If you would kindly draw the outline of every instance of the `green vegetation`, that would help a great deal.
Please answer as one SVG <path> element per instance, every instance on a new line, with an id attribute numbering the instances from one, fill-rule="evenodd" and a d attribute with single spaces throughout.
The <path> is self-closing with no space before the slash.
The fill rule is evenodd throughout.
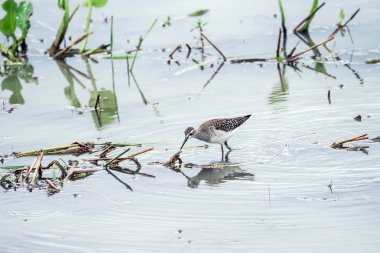
<path id="1" fill-rule="evenodd" d="M 85 0 L 84 3 L 84 7 L 85 5 L 88 9 L 88 12 L 86 21 L 85 34 L 88 34 L 89 32 L 90 24 L 91 22 L 92 10 L 93 7 L 98 8 L 104 7 L 107 4 L 108 0 Z M 88 39 L 88 37 L 86 37 L 83 41 L 80 51 L 80 53 L 83 53 L 86 47 Z"/>
<path id="2" fill-rule="evenodd" d="M 193 12 L 188 15 L 190 17 L 197 17 L 202 16 L 208 13 L 210 11 L 207 9 L 203 9 L 205 10 L 198 10 Z"/>
<path id="3" fill-rule="evenodd" d="M 27 1 L 23 1 L 18 4 L 13 0 L 7 0 L 2 4 L 2 8 L 6 14 L 0 21 L 0 32 L 6 37 L 11 39 L 10 45 L 0 43 L 0 51 L 2 55 L 8 59 L 13 62 L 22 62 L 26 54 L 27 46 L 25 41 L 30 27 L 30 22 L 29 20 L 33 12 L 32 2 Z M 18 28 L 21 31 L 21 35 L 17 36 L 16 32 Z"/>
<path id="4" fill-rule="evenodd" d="M 314 14 L 312 13 L 315 13 L 318 7 L 318 0 L 314 0 L 311 7 L 309 16 L 306 20 L 304 24 L 301 29 L 298 30 L 298 32 L 303 33 L 307 32 L 309 29 L 309 27 L 314 17 Z"/>
<path id="5" fill-rule="evenodd" d="M 156 24 L 158 20 L 159 19 L 155 19 L 148 29 L 144 36 L 141 35 L 139 38 L 139 41 L 136 47 L 135 54 L 132 61 L 129 71 L 132 71 L 135 63 L 135 61 L 137 57 L 138 53 L 141 49 L 142 44 L 144 40 L 145 40 L 147 36 L 152 30 Z"/>

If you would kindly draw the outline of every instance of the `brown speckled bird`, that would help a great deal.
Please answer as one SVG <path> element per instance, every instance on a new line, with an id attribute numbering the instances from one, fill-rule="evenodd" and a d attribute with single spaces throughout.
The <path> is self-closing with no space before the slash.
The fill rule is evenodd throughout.
<path id="1" fill-rule="evenodd" d="M 228 145 L 227 141 L 236 131 L 251 115 L 244 116 L 233 118 L 227 118 L 215 119 L 209 120 L 201 124 L 197 130 L 192 127 L 188 127 L 185 131 L 185 138 L 183 143 L 180 149 L 181 150 L 189 138 L 194 138 L 210 143 L 217 143 L 221 145 L 222 156 L 223 158 L 224 154 L 223 143 L 231 151 L 231 147 Z"/>

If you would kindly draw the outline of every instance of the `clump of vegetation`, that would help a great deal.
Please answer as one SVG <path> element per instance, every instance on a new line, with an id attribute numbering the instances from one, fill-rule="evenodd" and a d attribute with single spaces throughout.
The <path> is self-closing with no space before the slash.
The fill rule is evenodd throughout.
<path id="1" fill-rule="evenodd" d="M 101 44 L 98 48 L 92 49 L 87 49 L 86 51 L 86 46 L 88 38 L 92 33 L 89 30 L 91 19 L 92 11 L 92 7 L 103 7 L 109 0 L 86 0 L 83 4 L 89 8 L 86 24 L 85 33 L 84 34 L 67 46 L 61 49 L 61 45 L 65 38 L 67 30 L 72 19 L 75 14 L 79 8 L 78 5 L 70 15 L 69 8 L 69 0 L 58 0 L 58 7 L 64 11 L 63 17 L 55 39 L 51 46 L 48 50 L 50 54 L 53 58 L 63 58 L 79 54 L 87 55 L 108 52 L 107 47 L 110 45 Z M 83 41 L 83 43 L 80 49 L 74 49 L 73 47 Z"/>
<path id="2" fill-rule="evenodd" d="M 18 152 L 8 155 L 4 158 L 15 157 L 13 158 L 24 157 L 36 157 L 30 165 L 0 166 L 0 170 L 8 170 L 0 176 L 0 187 L 6 190 L 24 188 L 30 191 L 34 189 L 46 189 L 49 196 L 59 192 L 62 187 L 68 182 L 85 178 L 94 173 L 105 170 L 120 183 L 128 189 L 132 191 L 132 187 L 127 184 L 111 171 L 132 175 L 139 175 L 152 178 L 156 176 L 139 171 L 143 168 L 135 156 L 151 151 L 153 148 L 142 149 L 124 156 L 130 149 L 129 147 L 125 149 L 120 153 L 116 155 L 110 156 L 110 153 L 114 152 L 119 147 L 134 146 L 141 146 L 140 144 L 120 143 L 108 143 L 98 144 L 82 142 L 76 142 L 72 144 L 24 152 Z M 84 158 L 79 158 L 63 161 L 63 155 L 79 156 L 83 154 L 91 154 L 96 153 L 94 157 Z M 43 164 L 43 158 L 49 155 L 60 155 L 62 158 L 52 161 L 45 166 Z M 121 165 L 122 161 L 130 161 L 138 167 L 134 170 Z"/>
<path id="3" fill-rule="evenodd" d="M 26 39 L 30 26 L 30 22 L 29 20 L 33 12 L 32 3 L 28 1 L 24 1 L 17 3 L 13 0 L 7 0 L 2 3 L 2 8 L 6 13 L 0 21 L 0 32 L 7 38 L 7 42 L 4 44 L 0 42 L 0 51 L 3 56 L 7 59 L 13 62 L 21 62 L 25 60 L 26 56 L 27 48 Z M 21 33 L 16 33 L 19 29 Z"/>
<path id="4" fill-rule="evenodd" d="M 104 7 L 107 4 L 108 0 L 85 0 L 84 3 L 84 7 L 85 5 L 88 9 L 88 13 L 86 21 L 85 32 L 85 34 L 87 34 L 91 31 L 89 31 L 90 27 L 92 13 L 92 9 L 93 7 L 98 8 Z M 83 53 L 85 51 L 88 39 L 88 37 L 86 37 L 83 41 L 80 51 L 80 53 Z"/>

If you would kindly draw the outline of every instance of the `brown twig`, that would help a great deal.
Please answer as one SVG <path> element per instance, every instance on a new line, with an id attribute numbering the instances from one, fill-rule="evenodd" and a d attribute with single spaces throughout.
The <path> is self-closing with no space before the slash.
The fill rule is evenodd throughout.
<path id="1" fill-rule="evenodd" d="M 163 166 L 168 167 L 172 167 L 174 166 L 176 161 L 178 160 L 181 164 L 182 163 L 180 157 L 180 155 L 182 151 L 181 150 L 177 152 L 172 156 L 172 157 L 163 164 Z"/>
<path id="2" fill-rule="evenodd" d="M 358 8 L 351 16 L 344 24 L 337 27 L 329 36 L 330 37 L 334 38 L 335 35 L 351 21 L 356 16 L 360 10 L 360 8 Z"/>
<path id="3" fill-rule="evenodd" d="M 145 150 L 138 151 L 127 156 L 128 157 L 120 158 L 120 161 L 123 161 L 131 158 L 138 155 L 148 152 L 154 149 L 153 148 L 152 146 L 151 148 L 143 149 Z"/>
<path id="4" fill-rule="evenodd" d="M 341 141 L 335 142 L 334 143 L 330 145 L 330 147 L 335 148 L 342 148 L 343 146 L 343 144 L 350 142 L 363 140 L 368 139 L 368 135 L 366 134 L 365 134 L 351 138 Z"/>
<path id="5" fill-rule="evenodd" d="M 52 188 L 54 191 L 59 192 L 59 189 L 54 183 L 47 179 L 46 181 L 50 188 Z"/>
<path id="6" fill-rule="evenodd" d="M 325 2 L 324 2 L 320 5 L 312 12 L 304 19 L 296 26 L 293 30 L 294 33 L 298 32 L 298 28 L 303 24 L 309 19 L 313 17 L 319 10 L 320 9 L 325 5 Z"/>
<path id="7" fill-rule="evenodd" d="M 115 163 L 119 163 L 125 160 L 129 160 L 133 157 L 147 152 L 153 150 L 153 148 L 149 148 L 131 154 L 125 157 L 120 157 L 114 160 L 113 162 Z M 115 158 L 103 157 L 92 157 L 90 158 L 85 158 L 82 160 L 91 162 L 102 161 L 109 161 Z"/>
<path id="8" fill-rule="evenodd" d="M 31 181 L 31 185 L 35 185 L 37 178 L 38 172 L 39 174 L 39 169 L 40 169 L 43 156 L 44 153 L 42 151 L 39 157 L 38 158 L 38 162 L 37 160 L 36 167 L 34 173 L 34 174 Z"/>
<path id="9" fill-rule="evenodd" d="M 183 46 L 179 45 L 170 53 L 169 57 L 172 61 L 174 53 L 182 48 L 182 47 Z"/>
<path id="10" fill-rule="evenodd" d="M 224 61 L 227 61 L 227 58 L 226 57 L 217 46 L 208 39 L 206 35 L 205 36 L 203 32 L 201 32 L 201 37 L 202 37 L 215 49 L 222 57 Z"/>
<path id="11" fill-rule="evenodd" d="M 328 38 L 323 41 L 308 48 L 293 56 L 288 58 L 287 61 L 287 62 L 291 62 L 296 60 L 300 56 L 312 50 L 313 50 L 313 49 L 325 44 L 330 41 L 334 39 L 334 37 L 330 37 L 330 35 Z"/>
<path id="12" fill-rule="evenodd" d="M 64 179 L 63 181 L 65 182 L 69 180 L 76 174 L 81 173 L 85 173 L 87 174 L 96 172 L 104 170 L 102 169 L 87 169 L 77 168 L 73 168 L 71 169 L 70 169 L 68 173 Z"/>
<path id="13" fill-rule="evenodd" d="M 269 59 L 261 58 L 247 58 L 245 59 L 234 59 L 230 60 L 230 63 L 233 64 L 250 63 L 259 62 L 267 62 L 268 60 Z"/>
<path id="14" fill-rule="evenodd" d="M 190 45 L 189 44 L 185 44 L 188 50 L 188 52 L 186 58 L 188 59 L 191 53 L 192 49 Z"/>
<path id="15" fill-rule="evenodd" d="M 88 33 L 87 33 L 83 35 L 73 42 L 63 49 L 61 50 L 57 53 L 53 55 L 53 58 L 56 58 L 63 54 L 64 54 L 68 51 L 74 46 L 79 43 L 84 39 L 88 37 L 90 35 L 94 33 L 92 32 Z"/>
<path id="16" fill-rule="evenodd" d="M 342 25 L 337 27 L 325 40 L 310 47 L 293 56 L 288 59 L 287 58 L 287 62 L 291 62 L 295 60 L 300 56 L 304 54 L 309 51 L 313 50 L 313 49 L 325 44 L 330 41 L 334 39 L 336 34 L 350 22 L 357 14 L 360 10 L 360 7 L 359 9 L 355 11 L 353 15 Z"/>
<path id="17" fill-rule="evenodd" d="M 280 54 L 281 37 L 282 33 L 282 29 L 280 27 L 279 30 L 277 45 L 276 53 L 277 61 L 278 61 Z"/>
<path id="18" fill-rule="evenodd" d="M 107 147 L 99 154 L 99 157 L 104 158 L 108 155 L 107 154 L 111 152 L 116 149 L 116 147 L 112 145 L 111 145 Z"/>
<path id="19" fill-rule="evenodd" d="M 37 158 L 39 157 L 35 158 L 31 166 L 27 169 L 26 174 L 24 180 L 25 183 L 27 181 L 29 176 L 36 164 L 39 158 Z"/>

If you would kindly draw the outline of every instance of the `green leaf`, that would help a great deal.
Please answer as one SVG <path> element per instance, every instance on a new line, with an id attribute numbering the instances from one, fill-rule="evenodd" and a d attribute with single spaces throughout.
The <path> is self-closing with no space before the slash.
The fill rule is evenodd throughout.
<path id="1" fill-rule="evenodd" d="M 339 15 L 341 21 L 343 21 L 345 18 L 345 14 L 343 9 L 341 9 Z"/>
<path id="2" fill-rule="evenodd" d="M 342 25 L 345 18 L 345 14 L 343 9 L 341 9 L 339 13 L 339 20 L 337 24 L 339 26 L 341 26 Z"/>
<path id="3" fill-rule="evenodd" d="M 300 32 L 306 33 L 309 29 L 309 27 L 315 15 L 313 15 L 309 17 L 306 21 L 302 27 L 299 31 Z M 309 14 L 312 14 L 318 7 L 318 0 L 314 0 L 312 4 L 312 6 L 310 10 Z"/>
<path id="4" fill-rule="evenodd" d="M 85 0 L 84 2 L 84 6 L 89 7 L 90 5 L 94 7 L 99 8 L 105 6 L 107 4 L 108 0 Z"/>
<path id="5" fill-rule="evenodd" d="M 33 8 L 31 2 L 28 2 L 24 1 L 20 3 L 16 10 L 16 21 L 17 27 L 21 29 L 23 36 L 24 39 L 30 27 L 30 22 L 29 20 L 33 12 Z"/>
<path id="6" fill-rule="evenodd" d="M 204 9 L 202 10 L 198 10 L 193 12 L 187 15 L 190 17 L 195 17 L 202 16 L 208 13 L 209 11 L 208 9 Z"/>
<path id="7" fill-rule="evenodd" d="M 0 30 L 4 35 L 8 37 L 10 36 L 14 36 L 14 35 L 16 28 L 16 14 L 17 4 L 13 1 L 15 0 L 7 0 L 2 4 L 2 8 L 6 11 L 6 15 L 0 21 Z"/>
<path id="8" fill-rule="evenodd" d="M 284 30 L 285 30 L 286 27 L 285 22 L 286 21 L 285 18 L 284 8 L 283 7 L 282 0 L 278 0 L 279 10 L 280 8 L 281 19 L 281 23 Z"/>
<path id="9" fill-rule="evenodd" d="M 65 1 L 63 0 L 58 0 L 58 3 L 57 4 L 60 9 L 65 10 Z"/>
<path id="10" fill-rule="evenodd" d="M 23 1 L 18 6 L 14 0 L 8 0 L 3 3 L 2 7 L 6 12 L 6 14 L 2 20 L 0 20 L 0 31 L 6 36 L 11 37 L 9 36 L 15 37 L 15 31 L 17 27 L 22 31 L 22 35 L 21 39 L 24 39 L 30 27 L 29 19 L 32 14 L 33 10 L 31 2 Z"/>

